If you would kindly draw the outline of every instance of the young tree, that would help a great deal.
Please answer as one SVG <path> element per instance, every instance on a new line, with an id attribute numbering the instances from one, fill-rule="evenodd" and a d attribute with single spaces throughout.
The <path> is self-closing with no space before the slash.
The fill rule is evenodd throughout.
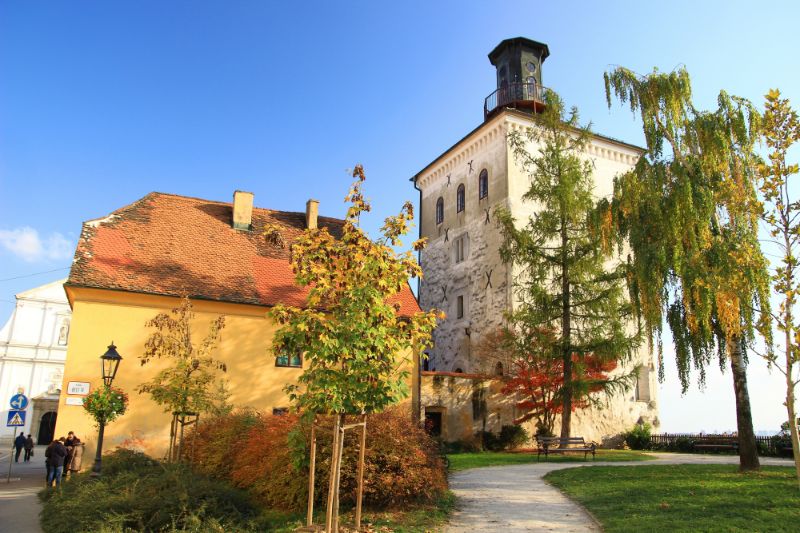
<path id="1" fill-rule="evenodd" d="M 767 354 L 767 361 L 784 375 L 786 383 L 786 406 L 789 419 L 788 427 L 790 434 L 797 476 L 800 483 L 800 445 L 798 441 L 797 416 L 795 409 L 795 389 L 800 379 L 797 374 L 795 365 L 800 361 L 800 328 L 796 323 L 794 308 L 800 288 L 800 265 L 798 259 L 800 232 L 800 202 L 790 194 L 789 177 L 798 174 L 798 163 L 787 164 L 787 154 L 791 147 L 800 140 L 800 120 L 787 99 L 782 99 L 779 91 L 771 90 L 766 96 L 765 112 L 763 116 L 762 133 L 770 152 L 767 161 L 759 166 L 759 187 L 766 204 L 762 216 L 768 227 L 774 243 L 781 251 L 780 266 L 776 267 L 772 276 L 773 288 L 781 300 L 775 320 L 778 330 L 783 333 L 784 360 L 782 366 L 775 351 Z"/>
<path id="2" fill-rule="evenodd" d="M 220 316 L 210 322 L 208 333 L 198 345 L 192 341 L 192 321 L 195 317 L 190 299 L 184 296 L 179 307 L 172 309 L 170 313 L 160 313 L 144 325 L 156 329 L 146 341 L 144 353 L 139 357 L 142 366 L 155 359 L 168 359 L 171 363 L 148 382 L 143 383 L 136 389 L 140 394 L 148 393 L 155 402 L 163 407 L 164 411 L 173 415 L 173 424 L 171 430 L 170 461 L 178 439 L 177 424 L 180 424 L 181 436 L 188 419 L 195 419 L 200 413 L 218 411 L 227 394 L 223 383 L 217 382 L 218 373 L 227 371 L 225 364 L 212 356 L 217 347 L 225 321 L 224 316 Z M 180 459 L 182 443 L 182 436 L 178 443 L 177 454 Z"/>
<path id="3" fill-rule="evenodd" d="M 610 107 L 612 94 L 641 115 L 647 150 L 634 170 L 616 179 L 614 197 L 606 213 L 618 231 L 619 247 L 630 246 L 630 287 L 638 316 L 643 318 L 651 341 L 658 344 L 660 377 L 664 379 L 661 346 L 662 321 L 666 320 L 673 336 L 679 377 L 684 391 L 689 387 L 691 368 L 699 370 L 701 385 L 704 381 L 704 370 L 717 353 L 721 369 L 729 358 L 734 381 L 741 470 L 757 469 L 759 465 L 746 380 L 746 348 L 754 335 L 756 323 L 769 315 L 755 311 L 768 309 L 769 277 L 757 237 L 759 205 L 755 188 L 755 158 L 753 147 L 758 135 L 758 115 L 747 101 L 720 92 L 716 112 L 697 111 L 692 102 L 689 74 L 683 69 L 670 73 L 654 72 L 644 78 L 622 67 L 605 74 L 606 93 Z"/>
<path id="4" fill-rule="evenodd" d="M 576 108 L 567 115 L 562 100 L 554 93 L 548 91 L 544 112 L 533 116 L 535 127 L 508 135 L 518 165 L 530 176 L 531 184 L 523 199 L 541 208 L 520 229 L 508 210 L 498 209 L 497 216 L 504 239 L 500 256 L 515 268 L 515 291 L 519 304 L 508 317 L 511 325 L 522 324 L 527 332 L 545 328 L 554 332 L 561 361 L 561 438 L 569 437 L 571 432 L 571 416 L 576 398 L 585 398 L 596 381 L 587 374 L 587 357 L 591 356 L 601 363 L 627 359 L 639 344 L 639 333 L 629 333 L 632 308 L 623 296 L 624 272 L 620 265 L 608 266 L 601 235 L 594 228 L 591 212 L 594 205 L 591 162 L 582 157 L 590 135 L 588 127 L 580 127 Z M 603 389 L 610 393 L 630 385 L 634 373 L 605 382 Z"/>
<path id="5" fill-rule="evenodd" d="M 306 365 L 297 385 L 288 385 L 287 390 L 296 408 L 308 415 L 323 414 L 334 415 L 338 427 L 344 427 L 344 415 L 360 415 L 380 411 L 406 396 L 411 354 L 420 352 L 430 345 L 430 336 L 437 318 L 443 316 L 439 311 L 420 312 L 412 316 L 400 316 L 400 303 L 394 299 L 407 285 L 409 277 L 421 276 L 422 272 L 411 250 L 397 255 L 393 247 L 401 245 L 401 237 L 408 233 L 413 216 L 412 206 L 408 201 L 397 216 L 388 217 L 381 229 L 384 238 L 375 243 L 360 226 L 360 216 L 371 209 L 361 190 L 366 175 L 359 164 L 352 175 L 356 180 L 345 199 L 349 204 L 340 239 L 336 238 L 325 228 L 310 229 L 291 244 L 291 262 L 297 285 L 309 288 L 305 308 L 276 305 L 270 314 L 280 326 L 273 339 L 274 354 L 303 354 Z M 336 492 L 336 481 L 331 477 L 329 496 L 329 515 L 331 503 L 330 494 Z M 418 251 L 425 243 L 419 239 L 412 246 Z M 337 452 L 334 446 L 333 464 L 338 464 Z"/>

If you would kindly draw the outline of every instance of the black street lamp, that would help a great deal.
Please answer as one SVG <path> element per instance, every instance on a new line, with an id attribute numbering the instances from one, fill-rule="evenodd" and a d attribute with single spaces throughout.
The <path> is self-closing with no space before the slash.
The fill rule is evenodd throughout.
<path id="1" fill-rule="evenodd" d="M 112 341 L 107 350 L 101 357 L 102 372 L 102 376 L 105 387 L 110 388 L 113 381 L 116 375 L 119 364 L 122 358 L 116 350 L 116 347 Z M 105 421 L 102 417 L 99 421 L 99 426 L 98 439 L 95 459 L 91 475 L 93 477 L 99 477 L 101 472 L 102 450 Z"/>

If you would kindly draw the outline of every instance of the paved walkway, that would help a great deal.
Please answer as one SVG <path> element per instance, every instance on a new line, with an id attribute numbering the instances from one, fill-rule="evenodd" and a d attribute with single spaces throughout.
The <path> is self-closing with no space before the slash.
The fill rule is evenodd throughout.
<path id="1" fill-rule="evenodd" d="M 678 454 L 653 453 L 657 460 L 637 462 L 625 462 L 549 463 L 545 462 L 520 465 L 478 468 L 455 473 L 450 476 L 450 486 L 457 498 L 457 508 L 451 519 L 447 533 L 476 532 L 502 532 L 506 533 L 551 531 L 560 532 L 597 532 L 603 530 L 583 507 L 574 502 L 543 480 L 544 475 L 553 470 L 591 466 L 630 466 L 676 464 L 738 464 L 738 456 Z M 793 464 L 789 459 L 761 458 L 761 464 L 789 466 Z"/>
<path id="2" fill-rule="evenodd" d="M 46 469 L 44 463 L 44 455 L 46 446 L 37 446 L 34 451 L 34 456 L 28 464 L 23 462 L 24 451 L 19 463 L 12 463 L 11 476 L 11 482 L 7 483 L 9 468 L 9 455 L 7 451 L 0 452 L 0 532 L 33 533 L 40 533 L 39 516 L 41 508 L 37 495 L 45 486 Z"/>

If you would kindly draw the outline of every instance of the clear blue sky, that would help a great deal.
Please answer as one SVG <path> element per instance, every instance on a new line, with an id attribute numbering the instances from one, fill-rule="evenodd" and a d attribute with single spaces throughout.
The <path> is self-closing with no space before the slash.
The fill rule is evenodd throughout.
<path id="1" fill-rule="evenodd" d="M 320 199 L 322 215 L 341 216 L 349 169 L 357 162 L 365 164 L 374 211 L 372 227 L 408 199 L 417 200 L 408 178 L 482 121 L 482 99 L 494 89 L 495 75 L 486 55 L 501 39 L 523 35 L 549 44 L 551 55 L 543 67 L 543 83 L 559 91 L 599 132 L 641 145 L 640 126 L 626 109 L 606 107 L 601 74 L 613 65 L 623 65 L 643 73 L 685 65 L 691 74 L 698 106 L 711 106 L 720 89 L 758 101 L 770 87 L 778 87 L 800 105 L 800 3 L 772 1 L 768 10 L 752 2 L 444 2 L 289 2 L 239 1 L 33 2 L 0 0 L 0 280 L 68 266 L 82 221 L 104 215 L 154 190 L 228 201 L 234 189 L 252 190 L 258 206 L 300 211 L 309 197 Z M 662 417 L 668 429 L 725 429 L 734 427 L 730 376 L 710 381 L 708 393 L 681 398 L 674 386 L 674 373 L 662 392 Z M 772 380 L 755 375 L 750 396 L 768 400 L 755 406 L 757 428 L 775 428 L 785 416 Z M 64 271 L 0 283 L 0 322 L 11 312 L 15 293 L 66 275 Z"/>

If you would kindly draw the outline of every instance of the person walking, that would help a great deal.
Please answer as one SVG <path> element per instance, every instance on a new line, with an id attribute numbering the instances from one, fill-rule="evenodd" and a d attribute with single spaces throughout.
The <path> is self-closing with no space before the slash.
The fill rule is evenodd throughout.
<path id="1" fill-rule="evenodd" d="M 32 455 L 33 457 L 34 442 L 30 433 L 27 438 L 24 445 L 25 452 L 24 457 L 24 462 L 30 462 Z"/>
<path id="2" fill-rule="evenodd" d="M 45 454 L 49 462 L 47 483 L 49 488 L 53 486 L 53 481 L 55 481 L 56 488 L 60 488 L 64 465 L 64 462 L 67 455 L 67 450 L 60 440 L 54 440 L 48 447 Z"/>
<path id="3" fill-rule="evenodd" d="M 19 458 L 22 451 L 24 447 L 26 440 L 24 433 L 20 433 L 14 441 L 14 446 L 16 450 L 15 458 L 15 462 L 19 463 Z"/>

